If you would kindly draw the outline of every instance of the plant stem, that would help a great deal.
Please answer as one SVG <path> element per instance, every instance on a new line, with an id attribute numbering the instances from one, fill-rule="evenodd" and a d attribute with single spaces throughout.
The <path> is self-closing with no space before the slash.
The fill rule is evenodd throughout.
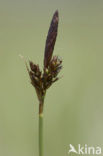
<path id="1" fill-rule="evenodd" d="M 43 156 L 43 104 L 44 100 L 42 100 L 39 105 L 39 156 Z"/>
<path id="2" fill-rule="evenodd" d="M 40 115 L 39 116 L 39 156 L 43 156 L 43 114 L 42 114 Z"/>

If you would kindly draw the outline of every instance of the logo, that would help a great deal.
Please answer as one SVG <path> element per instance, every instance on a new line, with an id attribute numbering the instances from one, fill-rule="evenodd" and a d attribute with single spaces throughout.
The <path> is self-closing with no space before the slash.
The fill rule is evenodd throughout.
<path id="1" fill-rule="evenodd" d="M 89 146 L 88 147 L 86 143 L 84 146 L 81 146 L 79 143 L 76 149 L 72 144 L 69 145 L 69 149 L 68 154 L 73 153 L 83 155 L 83 154 L 92 155 L 100 155 L 102 152 L 101 147 L 97 146 L 98 147 Z"/>

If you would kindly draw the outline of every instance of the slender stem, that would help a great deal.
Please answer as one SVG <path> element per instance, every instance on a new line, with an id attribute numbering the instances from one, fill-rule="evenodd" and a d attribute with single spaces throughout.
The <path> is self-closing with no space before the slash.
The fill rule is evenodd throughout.
<path id="1" fill-rule="evenodd" d="M 43 98 L 40 103 L 39 106 L 39 156 L 43 156 L 43 108 L 44 98 Z"/>
<path id="2" fill-rule="evenodd" d="M 39 156 L 43 156 L 43 114 L 39 114 Z"/>

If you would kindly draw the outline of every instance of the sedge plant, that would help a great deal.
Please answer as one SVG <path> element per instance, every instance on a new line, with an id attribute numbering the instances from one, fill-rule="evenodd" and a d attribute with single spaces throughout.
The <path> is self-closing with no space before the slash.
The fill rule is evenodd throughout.
<path id="1" fill-rule="evenodd" d="M 62 68 L 62 60 L 57 56 L 53 56 L 53 52 L 55 43 L 56 41 L 58 29 L 59 16 L 58 11 L 55 11 L 55 12 L 52 19 L 48 33 L 45 46 L 44 57 L 43 67 L 43 71 L 41 71 L 38 64 L 34 64 L 31 60 L 30 62 L 29 60 L 30 70 L 27 65 L 27 69 L 31 80 L 31 84 L 32 84 L 36 91 L 39 103 L 39 156 L 43 156 L 43 115 L 44 101 L 47 89 L 55 82 L 59 79 L 58 74 Z"/>

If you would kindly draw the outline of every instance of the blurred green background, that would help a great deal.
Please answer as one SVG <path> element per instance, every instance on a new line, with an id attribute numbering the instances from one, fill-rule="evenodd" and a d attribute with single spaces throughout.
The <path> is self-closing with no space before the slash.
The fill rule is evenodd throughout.
<path id="1" fill-rule="evenodd" d="M 42 66 L 44 52 L 45 42 L 50 22 L 53 14 L 57 8 L 59 11 L 60 19 L 58 36 L 55 48 L 54 53 L 62 57 L 63 61 L 63 71 L 59 74 L 64 76 L 48 90 L 45 102 L 44 119 L 45 117 L 44 126 L 44 133 L 45 155 L 53 156 L 68 156 L 68 151 L 70 143 L 77 147 L 78 144 L 84 145 L 85 144 L 96 146 L 103 146 L 103 134 L 102 136 L 103 128 L 103 0 L 98 0 L 42 0 L 1 0 L 0 3 L 0 156 L 38 156 L 38 101 L 33 87 L 31 86 L 29 78 L 24 62 L 20 59 L 19 54 L 23 55 L 27 61 L 31 60 L 38 63 Z"/>

